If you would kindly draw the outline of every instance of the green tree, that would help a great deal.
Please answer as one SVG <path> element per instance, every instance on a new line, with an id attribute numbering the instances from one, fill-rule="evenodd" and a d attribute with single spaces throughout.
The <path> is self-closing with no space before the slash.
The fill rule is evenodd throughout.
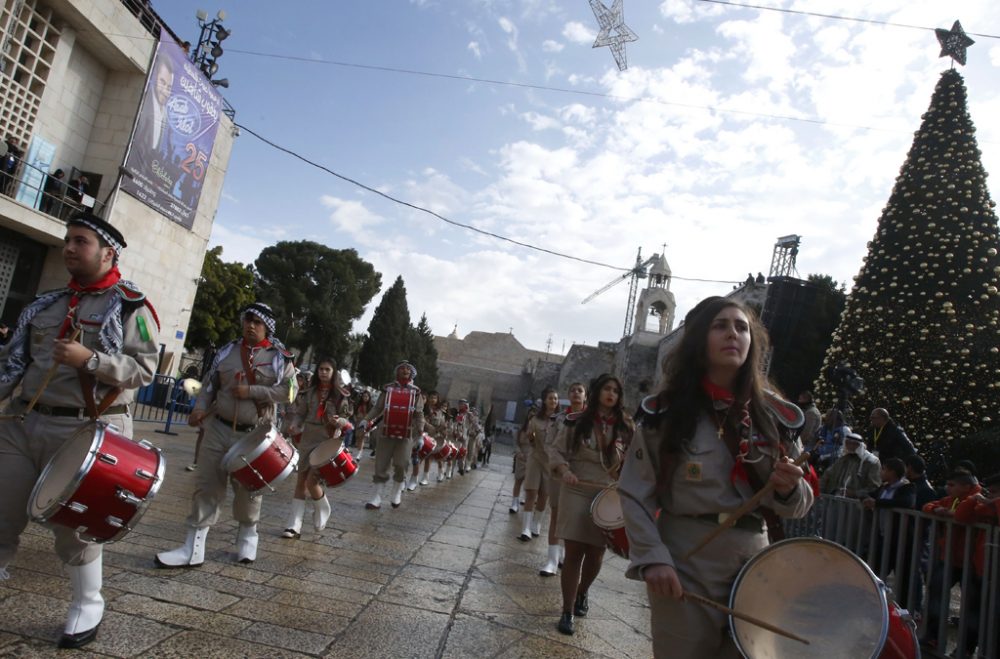
<path id="1" fill-rule="evenodd" d="M 438 382 L 438 370 L 437 365 L 438 355 L 434 342 L 434 337 L 427 321 L 426 314 L 423 314 L 417 326 L 410 328 L 410 336 L 409 347 L 410 361 L 414 364 L 418 372 L 416 383 L 423 391 L 430 391 L 436 389 Z"/>
<path id="2" fill-rule="evenodd" d="M 352 323 L 363 314 L 365 307 L 381 287 L 381 275 L 353 249 L 338 250 L 310 241 L 284 241 L 264 249 L 255 261 L 256 282 L 259 298 L 274 308 L 278 323 L 278 335 L 286 344 L 303 352 L 312 348 L 314 357 L 331 356 L 342 366 L 348 356 Z"/>
<path id="3" fill-rule="evenodd" d="M 240 312 L 255 299 L 253 272 L 244 264 L 222 262 L 223 246 L 217 246 L 206 252 L 185 341 L 186 349 L 203 349 L 218 345 L 239 336 L 241 328 Z"/>
<path id="4" fill-rule="evenodd" d="M 826 376 L 827 368 L 846 362 L 864 378 L 866 390 L 853 401 L 856 409 L 865 416 L 873 407 L 886 407 L 927 457 L 936 462 L 949 453 L 949 443 L 994 425 L 1000 406 L 1000 371 L 998 367 L 1000 306 L 998 283 L 1000 268 L 998 225 L 968 110 L 964 80 L 956 70 L 947 70 L 941 76 L 881 218 L 827 355 L 818 388 L 826 401 L 834 398 L 836 389 Z"/>
<path id="5" fill-rule="evenodd" d="M 359 354 L 358 367 L 358 376 L 365 384 L 377 386 L 392 379 L 395 375 L 393 369 L 399 362 L 409 358 L 410 320 L 404 283 L 401 275 L 385 293 L 375 311 Z"/>

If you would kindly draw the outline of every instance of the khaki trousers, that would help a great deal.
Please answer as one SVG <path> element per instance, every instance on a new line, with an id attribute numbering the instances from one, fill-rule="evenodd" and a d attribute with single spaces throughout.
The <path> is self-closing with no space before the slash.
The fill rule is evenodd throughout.
<path id="1" fill-rule="evenodd" d="M 231 480 L 234 492 L 233 516 L 240 524 L 255 524 L 259 521 L 262 501 L 261 495 L 251 495 L 242 484 L 231 478 L 223 463 L 223 458 L 230 448 L 247 434 L 235 430 L 212 415 L 201 424 L 205 431 L 200 450 L 195 478 L 195 489 L 187 522 L 189 526 L 196 528 L 205 528 L 215 524 L 218 518 L 220 508 L 226 497 L 228 484 Z"/>
<path id="2" fill-rule="evenodd" d="M 406 474 L 410 467 L 410 460 L 412 440 L 404 438 L 393 438 L 382 435 L 379 438 L 375 456 L 375 470 L 373 476 L 373 483 L 383 483 L 389 481 L 389 470 L 391 465 L 393 480 L 398 483 L 404 482 Z"/>

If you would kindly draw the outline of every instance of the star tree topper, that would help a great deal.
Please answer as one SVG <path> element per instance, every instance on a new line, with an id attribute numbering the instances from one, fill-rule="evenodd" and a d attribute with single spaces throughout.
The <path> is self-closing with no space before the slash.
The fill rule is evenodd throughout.
<path id="1" fill-rule="evenodd" d="M 940 28 L 935 29 L 935 33 L 941 46 L 941 52 L 939 57 L 949 56 L 955 61 L 964 66 L 966 63 L 966 52 L 967 48 L 976 42 L 968 37 L 957 19 L 953 25 L 951 31 Z"/>
<path id="2" fill-rule="evenodd" d="M 607 46 L 611 49 L 613 56 L 620 71 L 624 71 L 627 67 L 627 58 L 625 48 L 626 43 L 638 40 L 638 36 L 624 23 L 623 12 L 623 0 L 614 0 L 612 7 L 608 9 L 600 0 L 588 0 L 601 28 L 592 48 Z"/>

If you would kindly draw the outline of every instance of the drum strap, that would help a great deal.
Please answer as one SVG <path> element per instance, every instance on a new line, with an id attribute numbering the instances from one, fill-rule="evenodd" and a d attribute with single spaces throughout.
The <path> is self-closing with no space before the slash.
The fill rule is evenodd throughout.
<path id="1" fill-rule="evenodd" d="M 766 521 L 768 530 L 768 536 L 771 543 L 783 540 L 785 536 L 780 518 L 774 510 L 761 506 L 758 510 Z M 739 460 L 739 440 L 738 431 L 727 424 L 724 428 L 724 437 L 725 443 L 734 460 Z M 752 465 L 746 465 L 745 472 L 752 489 L 756 493 L 764 487 L 764 483 Z"/>
<path id="2" fill-rule="evenodd" d="M 252 386 L 256 384 L 255 372 L 251 362 L 251 349 L 241 342 L 240 347 L 240 355 L 243 372 L 248 385 Z M 258 417 L 262 416 L 268 405 L 260 403 L 255 401 L 255 406 L 257 409 Z"/>
<path id="3" fill-rule="evenodd" d="M 96 401 L 94 394 L 96 386 L 96 378 L 91 374 L 79 369 L 77 372 L 88 416 L 95 421 L 110 407 L 122 392 L 123 388 L 119 387 L 115 387 L 108 391 L 98 404 Z"/>

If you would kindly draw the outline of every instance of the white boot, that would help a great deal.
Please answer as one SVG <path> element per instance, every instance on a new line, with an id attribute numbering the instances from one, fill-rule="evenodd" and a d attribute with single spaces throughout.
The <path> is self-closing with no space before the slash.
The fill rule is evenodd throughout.
<path id="1" fill-rule="evenodd" d="M 533 537 L 539 537 L 541 529 L 541 518 L 545 511 L 536 511 L 534 518 L 533 525 L 531 529 L 531 533 Z"/>
<path id="2" fill-rule="evenodd" d="M 379 509 L 381 506 L 382 497 L 384 494 L 388 484 L 385 482 L 375 484 L 375 495 L 370 501 L 365 504 L 366 509 Z"/>
<path id="3" fill-rule="evenodd" d="M 391 504 L 393 508 L 398 508 L 401 504 L 401 497 L 404 486 L 404 482 L 396 482 L 393 489 L 392 494 Z"/>
<path id="4" fill-rule="evenodd" d="M 68 611 L 67 622 L 59 644 L 59 648 L 79 648 L 94 640 L 104 612 L 104 601 L 100 593 L 102 584 L 102 557 L 89 563 L 78 566 L 67 566 L 69 573 L 72 590 L 72 600 Z"/>
<path id="5" fill-rule="evenodd" d="M 419 485 L 424 486 L 428 485 L 428 479 L 430 467 L 429 465 L 424 467 L 422 479 L 419 481 Z"/>
<path id="6" fill-rule="evenodd" d="M 185 544 L 177 549 L 157 554 L 155 560 L 157 566 L 163 568 L 195 567 L 199 566 L 204 562 L 205 542 L 209 527 L 202 528 L 189 528 Z"/>
<path id="7" fill-rule="evenodd" d="M 411 474 L 406 485 L 406 489 L 411 492 L 415 490 L 417 485 L 417 476 Z"/>
<path id="8" fill-rule="evenodd" d="M 560 544 L 559 549 L 558 568 L 562 568 L 565 558 L 565 547 Z"/>
<path id="9" fill-rule="evenodd" d="M 285 529 L 282 534 L 283 538 L 293 539 L 301 537 L 301 527 L 304 514 L 305 504 L 304 499 L 292 499 L 291 513 Z"/>
<path id="10" fill-rule="evenodd" d="M 509 514 L 514 514 L 518 513 L 520 501 L 519 500 L 519 496 L 513 496 L 511 505 L 509 509 Z"/>
<path id="11" fill-rule="evenodd" d="M 524 520 L 522 532 L 518 539 L 525 542 L 532 540 L 531 528 L 533 515 L 532 511 L 525 511 L 522 516 Z"/>
<path id="12" fill-rule="evenodd" d="M 547 577 L 555 576 L 558 571 L 560 548 L 558 544 L 548 546 L 548 559 L 544 566 L 540 569 L 539 574 L 540 576 Z"/>
<path id="13" fill-rule="evenodd" d="M 237 561 L 244 564 L 249 564 L 255 562 L 259 537 L 256 524 L 246 524 L 240 523 L 237 539 Z"/>
<path id="14" fill-rule="evenodd" d="M 327 497 L 325 494 L 319 499 L 313 500 L 314 509 L 313 516 L 314 527 L 317 532 L 324 530 L 331 515 L 332 509 Z"/>
<path id="15" fill-rule="evenodd" d="M 436 482 L 439 483 L 443 482 L 444 478 L 444 474 L 446 467 L 444 463 L 439 463 L 437 466 L 437 473 Z"/>

